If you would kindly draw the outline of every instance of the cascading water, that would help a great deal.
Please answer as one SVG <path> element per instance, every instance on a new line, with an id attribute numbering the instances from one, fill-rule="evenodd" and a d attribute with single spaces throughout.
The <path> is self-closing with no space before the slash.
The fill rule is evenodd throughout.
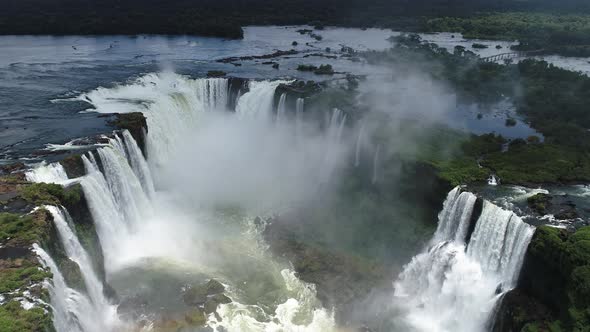
<path id="1" fill-rule="evenodd" d="M 534 232 L 534 228 L 509 211 L 504 210 L 485 200 L 481 215 L 470 238 L 466 238 L 476 199 L 475 195 L 456 188 L 449 193 L 439 217 L 439 224 L 428 251 L 414 257 L 395 282 L 394 302 L 405 312 L 402 328 L 408 331 L 441 332 L 472 332 L 485 331 L 487 321 L 502 293 L 515 287 L 526 249 Z"/>
<path id="2" fill-rule="evenodd" d="M 303 98 L 298 98 L 296 101 L 295 125 L 296 137 L 299 137 L 302 133 L 302 125 L 304 108 L 305 102 Z"/>
<path id="3" fill-rule="evenodd" d="M 64 209 L 52 206 L 46 206 L 46 208 L 51 214 L 63 246 L 69 259 L 78 265 L 85 284 L 92 311 L 84 314 L 95 317 L 95 331 L 110 331 L 120 324 L 116 312 L 116 308 L 105 296 L 102 282 L 98 277 L 93 267 L 92 262 L 88 254 L 79 241 L 77 236 L 72 230 L 70 216 Z"/>
<path id="4" fill-rule="evenodd" d="M 52 258 L 41 248 L 37 244 L 33 244 L 33 249 L 44 266 L 49 269 L 53 275 L 51 283 L 46 285 L 49 291 L 50 295 L 54 326 L 57 332 L 104 332 L 100 322 L 97 323 L 92 304 L 87 296 L 67 286 L 63 276 Z"/>
<path id="5" fill-rule="evenodd" d="M 236 224 L 231 219 L 244 220 L 244 216 L 224 217 L 214 211 L 203 210 L 163 178 L 163 170 L 170 168 L 171 156 L 179 155 L 179 146 L 186 148 L 186 140 L 191 140 L 190 146 L 195 143 L 193 136 L 213 121 L 233 122 L 254 128 L 254 133 L 269 129 L 275 140 L 297 145 L 314 147 L 313 151 L 303 150 L 305 157 L 321 161 L 317 166 L 313 162 L 303 168 L 291 170 L 287 167 L 276 174 L 282 177 L 294 176 L 296 180 L 302 171 L 316 176 L 323 172 L 331 173 L 337 164 L 341 151 L 333 146 L 342 139 L 346 118 L 339 110 L 334 110 L 326 125 L 325 133 L 319 136 L 317 143 L 300 134 L 305 129 L 303 125 L 303 99 L 297 100 L 294 125 L 286 115 L 286 94 L 279 99 L 276 125 L 269 126 L 264 123 L 272 122 L 274 94 L 277 87 L 287 81 L 268 81 L 250 82 L 248 91 L 237 98 L 235 113 L 218 111 L 228 111 L 229 88 L 227 79 L 193 79 L 173 74 L 151 74 L 140 78 L 133 83 L 108 89 L 100 88 L 79 98 L 91 102 L 99 113 L 143 111 L 147 120 L 149 131 L 146 138 L 148 162 L 129 133 L 125 131 L 111 139 L 108 145 L 82 157 L 87 175 L 79 179 L 95 224 L 105 258 L 107 278 L 114 280 L 115 290 L 126 269 L 138 266 L 147 269 L 149 273 L 162 273 L 149 263 L 157 258 L 191 271 L 195 270 L 222 279 L 228 286 L 228 294 L 234 302 L 218 307 L 219 316 L 211 315 L 207 319 L 210 326 L 231 331 L 331 331 L 334 326 L 334 315 L 319 304 L 313 287 L 298 280 L 292 271 L 281 268 L 270 257 L 265 248 L 257 250 L 261 235 L 253 232 L 241 221 Z M 278 292 L 276 297 L 269 298 L 263 293 L 253 297 L 259 303 L 253 304 L 247 294 L 264 290 L 246 286 L 259 280 L 276 280 L 273 292 Z M 244 268 L 242 260 L 250 262 L 247 266 L 260 266 L 253 275 L 247 274 L 249 282 L 243 281 Z M 186 166 L 175 170 L 189 177 L 193 169 L 189 163 L 179 163 Z M 228 225 L 238 229 L 238 236 L 227 240 Z M 200 155 L 196 163 L 202 163 L 213 155 L 205 153 Z M 212 215 L 222 218 L 209 225 L 206 220 Z M 264 158 L 274 151 L 261 148 L 260 155 Z M 278 160 L 285 158 L 282 146 L 276 153 Z M 239 260 L 234 259 L 248 250 L 253 250 Z M 297 133 L 297 137 L 284 137 L 283 133 Z M 192 273 L 181 273 L 182 278 L 189 278 Z M 179 295 L 171 295 L 171 301 L 177 301 Z M 216 168 L 225 166 L 216 162 Z M 156 315 L 152 324 L 158 324 Z M 157 302 L 165 299 L 151 298 Z M 322 181 L 310 180 L 314 184 Z"/>
<path id="6" fill-rule="evenodd" d="M 281 84 L 291 83 L 288 81 L 276 81 L 253 81 L 249 82 L 249 92 L 241 96 L 237 103 L 235 111 L 240 117 L 260 117 L 264 119 L 269 119 L 272 113 L 274 96 L 276 88 Z"/>
<path id="7" fill-rule="evenodd" d="M 280 96 L 277 108 L 276 121 L 278 123 L 280 123 L 283 119 L 285 115 L 285 109 L 286 95 L 287 97 L 286 93 L 284 93 Z"/>
<path id="8" fill-rule="evenodd" d="M 67 181 L 68 179 L 66 172 L 62 165 L 58 163 L 53 163 L 49 164 L 42 164 L 29 171 L 27 171 L 25 175 L 27 180 L 33 182 L 58 183 L 62 183 Z"/>
<path id="9" fill-rule="evenodd" d="M 473 211 L 477 198 L 476 196 L 469 192 L 462 192 L 459 187 L 455 187 L 448 195 L 444 203 L 443 209 L 439 215 L 439 221 L 437 230 L 431 242 L 434 245 L 446 241 L 453 241 L 459 243 L 464 243 Z"/>

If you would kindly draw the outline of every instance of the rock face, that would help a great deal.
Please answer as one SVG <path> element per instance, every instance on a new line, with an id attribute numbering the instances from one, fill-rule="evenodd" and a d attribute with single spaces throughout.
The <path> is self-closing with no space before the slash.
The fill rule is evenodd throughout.
<path id="1" fill-rule="evenodd" d="M 520 332 L 528 324 L 529 327 L 534 325 L 546 327 L 545 320 L 551 316 L 551 312 L 543 305 L 520 290 L 516 289 L 509 292 L 504 296 L 496 314 L 492 332 Z"/>
<path id="2" fill-rule="evenodd" d="M 590 227 L 583 227 L 574 233 L 568 231 L 547 226 L 541 226 L 537 230 L 529 246 L 517 288 L 506 296 L 500 307 L 496 321 L 495 332 L 521 331 L 586 331 L 590 323 Z"/>
<path id="3" fill-rule="evenodd" d="M 75 178 L 83 176 L 86 174 L 85 168 L 81 157 L 78 153 L 65 158 L 59 162 L 64 168 L 69 178 Z"/>
<path id="4" fill-rule="evenodd" d="M 571 202 L 566 195 L 558 195 L 556 196 L 540 193 L 528 198 L 527 201 L 528 206 L 534 211 L 540 215 L 553 214 L 557 220 L 570 220 L 578 218 L 579 214 L 576 210 L 576 205 Z"/>
<path id="5" fill-rule="evenodd" d="M 132 113 L 114 114 L 114 118 L 108 121 L 108 124 L 117 128 L 118 129 L 127 129 L 135 140 L 145 156 L 146 154 L 145 142 L 145 138 L 144 131 L 147 132 L 148 128 L 146 119 L 143 113 L 136 112 Z"/>
<path id="6" fill-rule="evenodd" d="M 225 286 L 215 279 L 210 279 L 207 283 L 198 285 L 189 286 L 185 291 L 183 295 L 183 300 L 186 305 L 196 308 L 190 316 L 192 320 L 199 322 L 199 320 L 195 318 L 200 317 L 201 314 L 212 314 L 216 314 L 217 307 L 221 304 L 227 304 L 233 302 L 230 298 L 223 294 L 225 290 Z M 194 314 L 198 312 L 201 312 L 195 317 Z M 205 321 L 203 321 L 201 325 L 204 325 Z"/>

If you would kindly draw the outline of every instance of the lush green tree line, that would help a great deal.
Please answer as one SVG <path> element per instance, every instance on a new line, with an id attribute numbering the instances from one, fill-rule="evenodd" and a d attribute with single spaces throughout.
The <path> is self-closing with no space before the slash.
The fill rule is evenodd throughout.
<path id="1" fill-rule="evenodd" d="M 500 13 L 485 15 L 477 15 L 470 17 L 440 17 L 427 20 L 426 31 L 442 31 L 461 32 L 466 38 L 498 39 L 519 40 L 521 44 L 513 49 L 525 51 L 535 51 L 542 50 L 542 53 L 556 53 L 568 56 L 590 56 L 590 16 L 577 14 L 560 14 L 515 12 L 510 13 Z"/>
<path id="2" fill-rule="evenodd" d="M 374 26 L 410 29 L 422 29 L 426 26 L 424 17 L 457 16 L 468 16 L 480 11 L 539 11 L 590 12 L 590 3 L 584 0 L 566 0 L 558 2 L 546 0 L 530 0 L 526 1 L 508 0 L 493 1 L 489 0 L 340 0 L 283 0 L 175 0 L 171 1 L 157 0 L 59 0 L 55 1 L 33 0 L 3 0 L 0 15 L 0 34 L 134 34 L 141 33 L 186 34 L 240 38 L 242 34 L 240 26 L 255 24 L 293 24 L 316 23 L 328 25 L 359 26 Z"/>
<path id="3" fill-rule="evenodd" d="M 493 103 L 509 97 L 515 103 L 517 110 L 533 128 L 544 135 L 543 143 L 536 137 L 511 141 L 508 152 L 502 152 L 502 145 L 509 142 L 503 138 L 493 135 L 471 136 L 450 133 L 446 130 L 432 131 L 430 138 L 424 139 L 423 146 L 417 157 L 430 162 L 439 168 L 441 176 L 454 184 L 484 181 L 490 172 L 496 172 L 505 182 L 525 184 L 529 183 L 590 181 L 590 78 L 585 75 L 555 67 L 543 61 L 527 60 L 514 64 L 499 64 L 482 61 L 471 52 L 456 47 L 453 54 L 433 44 L 423 43 L 417 35 L 403 35 L 397 39 L 397 45 L 387 52 L 372 52 L 365 54 L 369 61 L 396 64 L 396 68 L 412 70 L 415 66 L 429 73 L 436 79 L 450 84 L 461 100 L 480 103 Z M 440 142 L 458 147 L 451 153 L 441 153 Z"/>

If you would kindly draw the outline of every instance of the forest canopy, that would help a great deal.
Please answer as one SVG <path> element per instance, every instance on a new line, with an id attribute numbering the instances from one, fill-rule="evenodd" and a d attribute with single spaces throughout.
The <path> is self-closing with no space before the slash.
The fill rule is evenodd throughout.
<path id="1" fill-rule="evenodd" d="M 426 18 L 450 16 L 457 17 L 472 15 L 478 12 L 507 11 L 549 11 L 553 13 L 590 13 L 590 2 L 583 0 L 550 1 L 546 0 L 396 0 L 292 0 L 288 1 L 266 0 L 175 0 L 171 1 L 157 0 L 64 0 L 56 1 L 34 0 L 3 0 L 0 12 L 0 34 L 175 34 L 182 34 L 241 38 L 243 25 L 298 24 L 317 23 L 327 25 L 421 29 L 425 28 Z"/>

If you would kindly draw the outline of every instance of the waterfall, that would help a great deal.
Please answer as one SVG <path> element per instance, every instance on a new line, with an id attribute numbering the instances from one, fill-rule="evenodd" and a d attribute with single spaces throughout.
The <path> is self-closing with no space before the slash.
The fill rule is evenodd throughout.
<path id="1" fill-rule="evenodd" d="M 476 199 L 475 195 L 456 188 L 449 193 L 439 216 L 439 225 L 428 250 L 414 257 L 394 283 L 395 290 L 394 297 L 396 304 L 405 311 L 403 323 L 405 329 L 410 331 L 471 332 L 485 331 L 487 322 L 497 302 L 505 292 L 515 287 L 526 249 L 534 232 L 534 228 L 524 222 L 512 212 L 504 210 L 485 200 L 483 210 L 476 223 L 475 229 L 470 239 L 466 238 Z"/>
<path id="2" fill-rule="evenodd" d="M 224 319 L 218 322 L 213 314 L 208 317 L 210 325 L 239 332 L 249 325 L 255 330 L 330 331 L 335 325 L 334 316 L 317 302 L 316 292 L 304 290 L 312 286 L 298 280 L 293 273 L 285 276 L 276 299 L 259 298 L 259 303 L 240 304 L 240 300 L 251 300 L 240 293 L 245 284 L 233 271 L 233 258 L 226 256 L 236 250 L 244 254 L 243 261 L 251 260 L 251 246 L 258 246 L 261 234 L 245 232 L 231 241 L 234 227 L 243 227 L 233 221 L 244 217 L 239 216 L 209 224 L 207 197 L 198 196 L 190 181 L 188 195 L 182 185 L 172 181 L 166 172 L 175 172 L 183 182 L 194 172 L 211 178 L 213 172 L 199 172 L 205 164 L 230 171 L 223 173 L 224 178 L 215 177 L 215 187 L 227 187 L 234 191 L 230 175 L 235 166 L 250 168 L 254 174 L 246 183 L 253 182 L 258 193 L 260 181 L 250 181 L 258 179 L 290 179 L 297 199 L 308 185 L 297 182 L 301 175 L 312 174 L 314 186 L 323 181 L 316 179 L 338 167 L 344 158 L 344 144 L 335 144 L 343 139 L 347 117 L 339 110 L 330 111 L 323 131 L 299 137 L 292 135 L 302 129 L 303 99 L 298 99 L 294 125 L 285 118 L 286 94 L 281 95 L 276 109 L 278 126 L 273 123 L 275 93 L 278 86 L 289 81 L 249 81 L 249 90 L 237 97 L 235 112 L 227 112 L 229 90 L 226 79 L 191 79 L 180 75 L 148 74 L 127 85 L 96 89 L 79 97 L 92 103 L 96 111 L 105 113 L 139 111 L 146 116 L 149 132 L 146 137 L 147 161 L 129 133 L 124 131 L 109 140 L 109 144 L 81 157 L 87 174 L 79 179 L 103 249 L 107 276 L 116 280 L 127 267 L 146 264 L 144 258 L 157 258 L 207 274 L 217 274 L 229 284 L 228 294 L 234 302 L 219 307 L 218 314 Z M 252 262 L 265 265 L 260 269 L 261 279 L 276 278 L 276 267 L 280 265 L 264 252 Z M 269 142 L 266 146 L 258 144 L 245 159 L 226 158 L 251 147 L 241 143 L 241 138 L 256 137 L 247 144 Z M 218 228 L 231 227 L 220 223 L 231 225 L 232 232 L 223 231 L 224 239 L 217 242 L 222 249 L 209 256 L 205 250 L 216 240 Z M 286 165 L 276 172 L 265 166 L 278 164 L 273 162 L 260 163 L 257 159 L 279 161 Z M 230 129 L 225 135 L 229 140 L 219 140 L 219 129 Z M 307 160 L 303 168 L 293 167 L 293 160 Z M 192 154 L 187 162 L 177 159 L 186 151 Z M 271 181 L 266 182 L 279 193 L 285 190 Z M 237 149 L 225 144 L 216 145 L 210 141 L 236 143 Z M 197 144 L 211 146 L 212 150 L 195 148 Z M 274 305 L 278 306 L 275 312 L 266 312 Z M 215 198 L 215 190 L 207 192 Z M 293 147 L 293 152 L 283 147 Z M 265 323 L 259 321 L 264 316 Z"/>
<path id="3" fill-rule="evenodd" d="M 273 101 L 276 88 L 281 84 L 286 84 L 291 82 L 289 81 L 249 81 L 249 91 L 241 96 L 238 101 L 235 110 L 238 115 L 244 117 L 256 117 L 269 118 L 272 113 Z"/>
<path id="4" fill-rule="evenodd" d="M 102 331 L 111 331 L 115 326 L 119 324 L 115 306 L 111 304 L 105 296 L 102 282 L 95 272 L 90 257 L 79 241 L 77 235 L 73 232 L 71 227 L 72 223 L 69 214 L 63 209 L 52 206 L 46 206 L 46 209 L 51 213 L 62 244 L 69 259 L 78 264 L 84 281 L 92 309 L 92 315 L 101 318 L 95 320 L 96 328 Z"/>
<path id="5" fill-rule="evenodd" d="M 130 163 L 135 174 L 139 180 L 144 190 L 149 197 L 153 197 L 155 191 L 154 186 L 153 180 L 150 169 L 139 147 L 136 142 L 128 131 L 124 130 L 122 134 L 124 143 L 127 149 Z"/>
<path id="6" fill-rule="evenodd" d="M 68 179 L 66 172 L 62 165 L 58 163 L 53 163 L 47 164 L 43 163 L 33 169 L 26 172 L 25 175 L 27 180 L 33 182 L 58 183 L 62 183 L 67 181 Z"/>
<path id="7" fill-rule="evenodd" d="M 53 259 L 41 248 L 35 243 L 32 248 L 39 258 L 43 266 L 50 269 L 53 276 L 51 282 L 46 284 L 50 295 L 54 326 L 57 332 L 104 332 L 100 322 L 97 322 L 94 309 L 88 297 L 66 285 L 64 278 Z"/>
<path id="8" fill-rule="evenodd" d="M 468 255 L 476 259 L 481 264 L 484 271 L 490 273 L 494 273 L 500 275 L 503 283 L 502 287 L 510 289 L 514 287 L 516 283 L 528 244 L 533 233 L 532 227 L 525 223 L 511 211 L 505 210 L 485 200 L 482 212 L 469 243 L 467 250 Z"/>
<path id="9" fill-rule="evenodd" d="M 303 113 L 304 109 L 304 99 L 302 98 L 298 98 L 296 102 L 296 117 L 300 119 Z"/>
<path id="10" fill-rule="evenodd" d="M 276 122 L 279 123 L 282 121 L 285 115 L 285 111 L 286 105 L 285 107 L 286 99 L 286 93 L 282 93 L 279 99 L 278 105 L 277 107 Z"/>
<path id="11" fill-rule="evenodd" d="M 472 214 L 477 197 L 473 194 L 469 192 L 461 192 L 459 187 L 455 187 L 448 195 L 443 207 L 443 209 L 439 215 L 439 222 L 437 230 L 431 242 L 433 244 L 439 243 L 445 241 L 453 241 L 464 244 Z"/>
<path id="12" fill-rule="evenodd" d="M 225 110 L 227 107 L 229 99 L 229 81 L 224 78 L 208 78 L 210 79 L 189 80 L 197 96 L 197 99 L 203 103 L 202 106 L 207 110 Z"/>
<path id="13" fill-rule="evenodd" d="M 150 167 L 153 168 L 166 163 L 176 144 L 197 126 L 199 118 L 204 112 L 213 111 L 226 111 L 229 104 L 229 81 L 223 78 L 191 79 L 185 76 L 167 72 L 155 74 L 148 74 L 127 85 L 120 85 L 113 88 L 100 88 L 81 95 L 76 99 L 92 103 L 96 111 L 102 113 L 114 113 L 143 112 L 146 116 L 149 132 L 146 141 L 147 152 L 150 157 Z"/>
<path id="14" fill-rule="evenodd" d="M 102 173 L 93 154 L 89 153 L 82 158 L 87 174 L 81 181 L 82 187 L 100 239 L 105 253 L 105 259 L 111 262 L 117 262 L 117 254 L 124 239 L 140 228 L 144 218 L 151 214 L 150 191 L 154 189 L 145 160 L 138 150 L 131 152 L 128 160 L 125 152 L 120 149 L 117 139 L 111 139 L 111 145 L 96 150 L 103 169 Z M 126 146 L 136 144 L 131 136 L 124 136 Z M 134 164 L 134 158 L 137 165 L 137 174 L 130 164 Z M 109 271 L 111 265 L 104 267 Z M 139 180 L 143 177 L 144 181 Z"/>

